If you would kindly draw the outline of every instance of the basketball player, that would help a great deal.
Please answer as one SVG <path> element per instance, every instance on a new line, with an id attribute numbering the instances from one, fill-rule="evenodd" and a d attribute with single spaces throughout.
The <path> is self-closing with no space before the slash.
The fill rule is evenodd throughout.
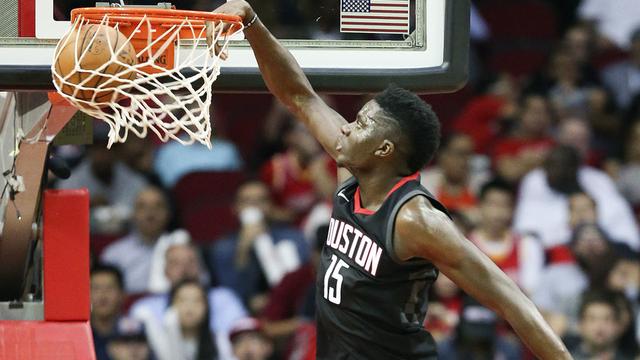
<path id="1" fill-rule="evenodd" d="M 506 319 L 534 354 L 541 359 L 571 359 L 566 348 L 553 333 L 533 304 L 504 273 L 457 231 L 445 208 L 420 185 L 417 173 L 433 156 L 439 142 L 439 122 L 431 108 L 413 93 L 396 87 L 389 88 L 364 105 L 351 124 L 324 103 L 311 87 L 302 70 L 291 55 L 264 26 L 249 4 L 242 0 L 232 0 L 215 11 L 241 16 L 245 25 L 245 35 L 253 50 L 267 87 L 292 113 L 306 125 L 340 167 L 338 189 L 333 199 L 334 205 L 328 238 L 323 250 L 317 278 L 317 358 L 323 360 L 360 359 L 400 360 L 435 359 L 437 355 L 433 338 L 423 329 L 428 290 L 440 270 L 468 293 Z"/>

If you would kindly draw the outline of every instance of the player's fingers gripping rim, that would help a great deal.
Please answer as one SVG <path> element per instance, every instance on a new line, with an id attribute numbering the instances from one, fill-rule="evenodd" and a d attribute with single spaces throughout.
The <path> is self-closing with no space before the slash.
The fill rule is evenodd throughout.
<path id="1" fill-rule="evenodd" d="M 214 24 L 212 21 L 205 21 L 206 31 L 206 39 L 208 47 L 212 53 L 211 55 L 219 56 L 221 60 L 226 60 L 228 57 L 227 51 L 223 51 L 223 45 L 226 40 L 226 36 L 220 41 L 221 34 L 225 33 L 230 30 L 231 25 L 223 22 L 218 22 Z M 220 43 L 222 40 L 223 44 Z"/>

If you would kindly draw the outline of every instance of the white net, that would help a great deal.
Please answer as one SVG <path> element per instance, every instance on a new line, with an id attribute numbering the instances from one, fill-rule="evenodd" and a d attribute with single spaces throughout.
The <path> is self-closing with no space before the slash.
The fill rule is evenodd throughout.
<path id="1" fill-rule="evenodd" d="M 108 148 L 115 142 L 124 142 L 131 131 L 139 137 L 145 137 L 150 129 L 163 141 L 173 139 L 185 145 L 197 141 L 210 147 L 211 129 L 210 109 L 212 97 L 212 85 L 219 75 L 221 59 L 225 57 L 230 38 L 223 20 L 207 21 L 207 26 L 197 25 L 188 19 L 158 26 L 151 17 L 143 16 L 137 25 L 138 19 L 124 25 L 120 19 L 114 21 L 105 13 L 99 25 L 78 15 L 70 29 L 57 45 L 52 66 L 53 82 L 58 92 L 76 107 L 89 115 L 107 122 L 110 127 Z M 144 33 L 143 39 L 135 39 Z M 136 52 L 134 57 L 127 52 Z"/>

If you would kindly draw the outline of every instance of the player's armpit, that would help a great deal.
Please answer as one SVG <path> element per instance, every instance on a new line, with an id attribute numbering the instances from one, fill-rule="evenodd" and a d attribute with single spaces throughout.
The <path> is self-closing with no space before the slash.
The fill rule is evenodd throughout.
<path id="1" fill-rule="evenodd" d="M 404 205 L 397 216 L 394 235 L 394 249 L 398 257 L 404 260 L 419 257 L 429 260 L 442 272 L 466 292 L 509 322 L 521 339 L 539 359 L 567 359 L 571 358 L 561 341 L 553 332 L 534 305 L 504 273 L 485 255 L 459 232 L 452 221 L 443 213 L 433 207 L 425 197 L 416 197 Z"/>

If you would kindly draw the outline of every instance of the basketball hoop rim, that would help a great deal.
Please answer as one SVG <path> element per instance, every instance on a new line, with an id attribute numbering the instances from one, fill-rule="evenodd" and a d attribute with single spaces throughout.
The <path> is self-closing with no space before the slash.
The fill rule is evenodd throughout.
<path id="1" fill-rule="evenodd" d="M 129 7 L 125 8 L 111 7 L 85 7 L 71 10 L 71 21 L 75 21 L 79 16 L 90 22 L 100 23 L 103 20 L 105 15 L 108 15 L 108 20 L 118 24 L 129 25 L 133 23 L 139 22 L 144 19 L 153 25 L 168 26 L 180 24 L 186 20 L 194 27 L 205 26 L 205 23 L 211 21 L 220 21 L 236 25 L 231 27 L 228 32 L 232 33 L 235 32 L 243 27 L 241 17 L 233 15 L 201 11 L 169 9 L 138 7 Z"/>

